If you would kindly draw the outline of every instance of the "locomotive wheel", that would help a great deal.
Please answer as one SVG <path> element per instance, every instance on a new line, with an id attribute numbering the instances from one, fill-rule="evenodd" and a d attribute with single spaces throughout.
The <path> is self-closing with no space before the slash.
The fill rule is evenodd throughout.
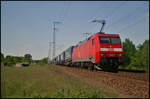
<path id="1" fill-rule="evenodd" d="M 118 66 L 114 65 L 116 66 L 112 65 L 114 66 L 108 66 L 101 68 L 105 71 L 112 72 L 118 72 Z"/>
<path id="2" fill-rule="evenodd" d="M 114 65 L 116 66 L 113 66 L 112 70 L 114 71 L 112 72 L 118 72 L 118 65 Z"/>

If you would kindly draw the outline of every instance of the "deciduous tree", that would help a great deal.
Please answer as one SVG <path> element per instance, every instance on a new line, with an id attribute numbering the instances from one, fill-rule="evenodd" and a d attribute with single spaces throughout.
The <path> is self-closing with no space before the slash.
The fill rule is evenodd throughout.
<path id="1" fill-rule="evenodd" d="M 134 55 L 136 51 L 135 45 L 132 43 L 132 41 L 127 38 L 127 40 L 126 38 L 124 43 L 123 41 L 123 49 L 125 53 L 124 56 L 125 56 L 124 59 L 124 65 L 129 65 L 131 61 L 131 57 L 134 56 Z"/>

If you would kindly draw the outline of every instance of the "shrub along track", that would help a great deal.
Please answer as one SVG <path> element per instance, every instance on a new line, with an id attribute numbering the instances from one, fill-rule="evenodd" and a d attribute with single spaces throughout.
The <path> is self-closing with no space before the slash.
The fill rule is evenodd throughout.
<path id="1" fill-rule="evenodd" d="M 75 76 L 88 83 L 92 84 L 96 87 L 98 87 L 99 86 L 104 88 L 105 89 L 112 89 L 108 91 L 111 91 L 116 92 L 120 94 L 120 97 L 124 97 L 141 98 L 148 98 L 149 96 L 149 72 L 134 72 L 120 71 L 117 73 L 108 72 L 100 71 L 92 71 L 84 69 L 76 68 L 67 67 L 63 66 L 56 66 L 57 68 L 65 71 L 69 74 L 73 76 Z"/>

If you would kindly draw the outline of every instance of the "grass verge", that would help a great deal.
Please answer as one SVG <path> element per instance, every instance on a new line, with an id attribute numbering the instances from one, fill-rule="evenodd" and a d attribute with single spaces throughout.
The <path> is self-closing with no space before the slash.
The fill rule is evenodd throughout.
<path id="1" fill-rule="evenodd" d="M 47 97 L 54 98 L 60 98 L 64 97 L 77 98 L 83 97 L 88 98 L 94 98 L 117 97 L 117 95 L 104 92 L 102 90 L 96 89 L 92 87 L 87 84 L 82 82 L 78 79 L 74 77 L 68 75 L 63 71 L 58 70 L 54 65 L 31 65 L 33 66 L 25 67 L 1 67 L 1 94 L 2 98 L 22 98 L 26 97 L 39 98 L 49 98 Z"/>

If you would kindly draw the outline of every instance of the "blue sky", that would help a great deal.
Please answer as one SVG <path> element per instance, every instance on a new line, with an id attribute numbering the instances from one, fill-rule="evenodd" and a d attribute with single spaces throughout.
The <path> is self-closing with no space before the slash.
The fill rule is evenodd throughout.
<path id="1" fill-rule="evenodd" d="M 123 42 L 125 38 L 129 38 L 136 45 L 143 43 L 144 40 L 149 39 L 149 2 L 145 1 L 68 1 L 19 1 L 2 1 L 1 4 L 1 49 L 2 53 L 6 56 L 7 55 L 22 56 L 27 53 L 32 54 L 33 59 L 40 59 L 48 56 L 49 42 L 52 42 L 53 25 L 53 21 L 60 21 L 63 23 L 55 26 L 59 29 L 56 32 L 56 42 L 57 54 L 58 54 L 70 46 L 76 44 L 80 41 L 85 39 L 85 35 L 82 34 L 86 32 L 94 33 L 100 31 L 101 24 L 91 23 L 92 19 L 106 19 L 106 24 L 104 28 L 104 32 L 112 34 L 113 33 L 119 33 Z"/>

